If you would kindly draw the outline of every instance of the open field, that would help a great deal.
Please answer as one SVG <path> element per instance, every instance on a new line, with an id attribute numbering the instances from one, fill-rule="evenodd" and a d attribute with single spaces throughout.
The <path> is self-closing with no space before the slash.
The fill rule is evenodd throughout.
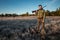
<path id="1" fill-rule="evenodd" d="M 36 33 L 33 33 L 33 34 L 29 31 L 28 33 L 29 27 L 30 29 L 33 28 L 34 29 L 37 25 L 37 18 L 34 16 L 30 16 L 32 17 L 0 17 L 0 40 L 40 40 L 40 36 Z M 46 36 L 46 40 L 60 40 L 60 17 L 58 16 L 53 16 L 55 17 L 51 16 L 50 17 L 46 17 L 45 22 L 45 26 Z"/>
<path id="2" fill-rule="evenodd" d="M 27 19 L 31 20 L 32 19 L 36 19 L 38 17 L 34 16 L 18 16 L 16 17 L 0 17 L 0 20 L 11 20 L 22 19 Z M 45 18 L 54 19 L 60 19 L 60 16 L 48 16 Z"/>
<path id="3" fill-rule="evenodd" d="M 36 16 L 19 16 L 15 17 L 0 17 L 0 20 L 11 20 L 22 19 L 30 19 L 28 20 L 32 19 L 36 19 Z"/>

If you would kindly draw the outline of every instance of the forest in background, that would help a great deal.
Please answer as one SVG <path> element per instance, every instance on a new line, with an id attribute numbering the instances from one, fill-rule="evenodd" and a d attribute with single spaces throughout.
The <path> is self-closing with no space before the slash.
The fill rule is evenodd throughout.
<path id="1" fill-rule="evenodd" d="M 34 13 L 30 14 L 27 12 L 23 14 L 19 14 L 19 15 L 16 13 L 8 14 L 10 13 L 4 13 L 6 14 L 2 13 L 1 12 L 0 17 L 11 17 L 22 16 L 36 16 L 38 14 L 32 14 Z M 52 11 L 46 10 L 45 12 L 47 17 L 48 16 L 60 16 L 60 7 L 58 8 L 54 11 Z"/>

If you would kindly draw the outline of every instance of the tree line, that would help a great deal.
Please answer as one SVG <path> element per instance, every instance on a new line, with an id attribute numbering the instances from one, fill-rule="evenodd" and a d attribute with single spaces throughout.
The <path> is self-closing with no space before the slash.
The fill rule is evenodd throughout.
<path id="1" fill-rule="evenodd" d="M 19 15 L 14 13 L 12 14 L 7 14 L 9 13 L 3 14 L 4 13 L 0 14 L 0 17 L 14 17 Z"/>
<path id="2" fill-rule="evenodd" d="M 36 16 L 38 14 L 30 14 L 27 12 L 24 14 L 19 15 L 15 13 L 11 14 L 5 13 L 6 14 L 2 14 L 4 13 L 0 14 L 0 17 L 9 17 L 13 16 L 11 17 L 20 16 Z M 46 10 L 45 12 L 46 16 L 60 16 L 60 7 L 58 8 L 54 11 L 52 11 Z"/>
<path id="3" fill-rule="evenodd" d="M 48 16 L 60 16 L 60 8 L 57 8 L 55 11 L 51 11 L 51 13 L 49 10 L 45 10 L 47 11 L 45 12 L 47 17 Z"/>

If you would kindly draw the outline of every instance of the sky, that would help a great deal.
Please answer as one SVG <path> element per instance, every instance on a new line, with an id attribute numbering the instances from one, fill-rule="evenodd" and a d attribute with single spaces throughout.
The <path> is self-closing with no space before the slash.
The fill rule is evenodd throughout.
<path id="1" fill-rule="evenodd" d="M 60 0 L 0 0 L 0 15 L 2 13 L 6 14 L 4 13 L 10 13 L 8 14 L 12 13 L 10 14 L 14 13 L 19 14 L 23 14 L 27 12 L 29 12 L 31 15 L 33 10 L 37 10 L 38 9 L 38 5 L 40 5 L 40 3 L 43 7 L 46 6 L 44 9 L 44 10 L 48 10 L 53 11 L 60 7 Z"/>

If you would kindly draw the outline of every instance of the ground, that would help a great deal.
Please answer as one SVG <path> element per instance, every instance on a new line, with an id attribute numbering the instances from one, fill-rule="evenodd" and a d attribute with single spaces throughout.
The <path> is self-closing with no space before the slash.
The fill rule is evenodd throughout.
<path id="1" fill-rule="evenodd" d="M 28 30 L 36 27 L 37 23 L 37 18 L 34 16 L 26 17 L 28 16 L 25 17 L 0 17 L 0 40 L 40 40 L 40 35 L 39 37 L 40 34 L 33 33 L 35 34 L 33 34 L 26 30 Z M 60 17 L 58 16 L 48 16 L 50 17 L 47 16 L 45 20 L 45 26 L 46 36 L 46 40 L 49 40 L 47 39 L 52 40 L 60 40 Z"/>

